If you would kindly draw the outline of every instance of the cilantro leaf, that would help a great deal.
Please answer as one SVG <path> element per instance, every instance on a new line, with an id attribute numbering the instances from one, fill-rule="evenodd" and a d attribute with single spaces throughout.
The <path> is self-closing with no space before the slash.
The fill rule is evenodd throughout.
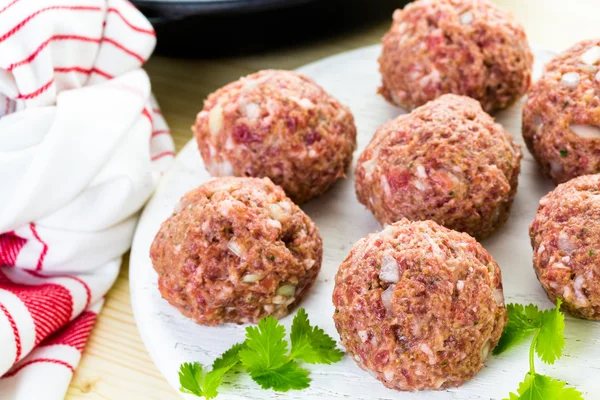
<path id="1" fill-rule="evenodd" d="M 203 396 L 204 393 L 201 387 L 201 382 L 203 374 L 203 370 L 201 365 L 196 362 L 192 363 L 186 362 L 180 365 L 179 376 L 180 386 L 181 384 L 180 390 L 181 392 L 193 394 L 197 396 Z"/>
<path id="2" fill-rule="evenodd" d="M 542 321 L 542 314 L 536 306 L 531 304 L 525 307 L 520 304 L 507 304 L 508 320 L 498 344 L 493 351 L 494 356 L 500 354 L 509 348 L 515 345 L 540 328 Z"/>
<path id="3" fill-rule="evenodd" d="M 216 359 L 213 363 L 211 371 L 205 375 L 202 381 L 202 387 L 204 391 L 204 396 L 208 399 L 215 398 L 218 394 L 217 388 L 221 385 L 225 374 L 240 362 L 239 355 L 239 351 L 243 348 L 243 344 L 236 344 L 231 348 L 221 355 L 221 357 Z"/>
<path id="4" fill-rule="evenodd" d="M 288 362 L 287 351 L 287 343 L 284 339 L 285 333 L 285 328 L 281 325 L 271 315 L 260 320 L 257 327 L 246 327 L 246 336 L 245 347 L 239 351 L 239 356 L 242 363 L 251 374 L 261 372 L 265 370 L 278 368 Z"/>
<path id="5" fill-rule="evenodd" d="M 220 358 L 215 359 L 212 365 L 213 370 L 221 369 L 223 368 L 232 367 L 239 362 L 239 351 L 243 348 L 244 344 L 243 343 L 239 343 L 234 345 L 228 350 L 222 354 Z"/>
<path id="6" fill-rule="evenodd" d="M 292 351 L 288 356 L 288 343 L 284 338 L 286 334 L 285 329 L 277 320 L 270 316 L 260 320 L 256 327 L 246 327 L 246 341 L 233 346 L 213 362 L 211 372 L 205 373 L 199 363 L 181 363 L 179 374 L 181 387 L 180 391 L 211 399 L 218 395 L 217 389 L 222 384 L 224 376 L 239 364 L 263 389 L 271 389 L 282 392 L 307 388 L 311 380 L 308 376 L 309 372 L 299 366 L 295 359 L 313 363 L 329 363 L 339 361 L 344 354 L 336 348 L 336 342 L 320 328 L 311 326 L 306 311 L 302 308 L 294 318 L 291 337 Z"/>
<path id="7" fill-rule="evenodd" d="M 290 361 L 276 368 L 268 369 L 251 373 L 251 378 L 264 389 L 272 388 L 274 391 L 285 392 L 291 389 L 296 390 L 300 390 L 309 387 L 310 379 L 308 376 L 308 371 L 299 367 L 295 361 Z"/>
<path id="8" fill-rule="evenodd" d="M 535 349 L 539 357 L 547 364 L 553 364 L 557 359 L 561 357 L 565 343 L 564 332 L 565 325 L 564 320 L 564 314 L 560 313 L 561 300 L 559 299 L 555 308 L 543 312 L 541 316 L 542 324 L 538 335 Z"/>
<path id="9" fill-rule="evenodd" d="M 343 352 L 336 348 L 336 341 L 319 328 L 311 326 L 306 311 L 302 308 L 298 310 L 293 320 L 290 337 L 291 341 L 291 358 L 299 359 L 312 364 L 316 363 L 329 364 L 340 361 L 344 354 Z"/>
<path id="10" fill-rule="evenodd" d="M 504 400 L 538 400 L 542 399 L 565 400 L 583 400 L 582 394 L 574 388 L 565 388 L 566 383 L 558 380 L 553 379 L 547 376 L 538 374 L 527 373 L 524 379 L 524 381 L 519 384 L 518 394 L 512 393 L 509 394 L 509 398 Z"/>

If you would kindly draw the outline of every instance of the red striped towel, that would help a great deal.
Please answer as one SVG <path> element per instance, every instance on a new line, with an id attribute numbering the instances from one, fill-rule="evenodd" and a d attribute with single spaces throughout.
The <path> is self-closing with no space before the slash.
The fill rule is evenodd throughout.
<path id="1" fill-rule="evenodd" d="M 0 399 L 63 399 L 105 294 L 117 277 L 122 255 L 129 248 L 139 211 L 174 156 L 173 140 L 151 96 L 149 79 L 141 67 L 155 46 L 155 35 L 150 23 L 126 0 L 0 0 Z"/>

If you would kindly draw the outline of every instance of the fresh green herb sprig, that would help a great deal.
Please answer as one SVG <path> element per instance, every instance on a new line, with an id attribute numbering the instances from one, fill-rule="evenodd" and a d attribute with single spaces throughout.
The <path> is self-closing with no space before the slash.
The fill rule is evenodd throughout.
<path id="1" fill-rule="evenodd" d="M 310 364 L 330 364 L 340 361 L 344 353 L 336 348 L 336 342 L 320 328 L 310 325 L 306 311 L 301 307 L 293 319 L 290 336 L 291 348 L 288 354 L 288 342 L 284 339 L 286 334 L 284 326 L 271 316 L 261 319 L 256 327 L 246 327 L 246 341 L 235 345 L 214 361 L 210 372 L 206 372 L 198 362 L 181 364 L 179 372 L 180 391 L 209 399 L 216 397 L 224 376 L 238 366 L 248 373 L 252 379 L 264 389 L 271 389 L 282 392 L 307 388 L 310 382 L 309 372 L 299 366 L 298 361 L 303 361 Z"/>
<path id="2" fill-rule="evenodd" d="M 566 387 L 566 383 L 536 372 L 534 364 L 535 354 L 545 363 L 552 364 L 561 356 L 565 344 L 564 331 L 564 315 L 560 312 L 561 300 L 559 299 L 555 308 L 543 311 L 539 310 L 537 306 L 532 304 L 525 306 L 518 304 L 507 304 L 508 320 L 498 344 L 492 353 L 496 355 L 501 353 L 533 334 L 533 338 L 529 350 L 529 370 L 525 376 L 524 380 L 520 383 L 516 393 L 510 393 L 508 398 L 503 400 L 546 400 L 550 399 L 563 400 L 583 400 L 582 394 L 574 388 Z"/>

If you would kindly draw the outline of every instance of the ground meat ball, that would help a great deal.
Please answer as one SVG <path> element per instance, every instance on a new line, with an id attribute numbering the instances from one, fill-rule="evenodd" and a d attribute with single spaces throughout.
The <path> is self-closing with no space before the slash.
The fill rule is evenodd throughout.
<path id="1" fill-rule="evenodd" d="M 272 70 L 266 70 L 248 76 L 227 85 L 209 96 L 193 127 L 200 151 L 208 171 L 214 176 L 241 176 L 268 177 L 281 186 L 294 201 L 299 204 L 323 193 L 338 179 L 343 177 L 352 160 L 352 154 L 356 147 L 356 130 L 351 112 L 312 80 L 295 72 Z"/>
<path id="2" fill-rule="evenodd" d="M 391 103 L 409 109 L 419 106 L 445 93 L 466 95 L 479 100 L 486 111 L 490 112 L 507 107 L 522 96 L 530 85 L 533 58 L 524 30 L 514 19 L 487 0 L 418 0 L 394 12 L 392 28 L 383 38 L 383 51 L 379 60 L 383 81 L 380 93 Z"/>
<path id="3" fill-rule="evenodd" d="M 372 140 L 360 156 L 356 169 L 356 190 L 359 201 L 367 206 L 383 225 L 405 218 L 412 220 L 433 220 L 449 228 L 468 233 L 479 238 L 487 237 L 507 219 L 517 187 L 521 155 L 520 146 L 514 143 L 510 134 L 483 111 L 477 101 L 463 96 L 445 95 L 407 114 L 386 123 L 377 130 Z"/>
<path id="4" fill-rule="evenodd" d="M 322 256 L 322 241 L 316 226 L 307 215 L 286 196 L 283 190 L 268 179 L 230 177 L 211 180 L 189 192 L 181 199 L 171 217 L 164 221 L 154 240 L 150 252 L 154 268 L 159 276 L 159 289 L 163 297 L 187 316 L 204 325 L 215 325 L 227 322 L 244 323 L 255 322 L 268 315 L 283 317 L 302 299 L 316 278 L 321 266 Z"/>
<path id="5" fill-rule="evenodd" d="M 578 176 L 600 172 L 600 39 L 581 42 L 562 53 L 546 65 L 545 73 L 532 87 L 528 94 L 528 100 L 523 111 L 523 136 L 529 149 L 535 157 L 545 174 L 558 184 Z"/>
<path id="6" fill-rule="evenodd" d="M 553 191 L 541 199 L 537 214 L 530 228 L 530 235 L 533 248 L 533 263 L 536 274 L 541 284 L 553 302 L 558 298 L 563 299 L 563 307 L 577 317 L 595 320 L 600 320 L 600 175 L 588 175 L 576 178 L 560 185 Z"/>
<path id="7" fill-rule="evenodd" d="M 459 386 L 474 376 L 483 366 L 488 355 L 498 342 L 506 321 L 500 269 L 488 252 L 469 235 L 449 230 L 432 221 L 412 222 L 403 220 L 386 227 L 383 231 L 369 235 L 356 244 L 336 275 L 333 301 L 335 306 L 334 321 L 344 346 L 360 367 L 369 372 L 389 388 L 408 391 L 445 388 Z"/>

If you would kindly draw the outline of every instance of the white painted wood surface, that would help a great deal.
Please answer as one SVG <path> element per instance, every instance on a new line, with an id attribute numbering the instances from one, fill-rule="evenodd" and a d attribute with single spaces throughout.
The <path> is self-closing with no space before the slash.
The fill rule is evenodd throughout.
<path id="1" fill-rule="evenodd" d="M 228 325 L 217 327 L 200 326 L 186 318 L 162 299 L 157 288 L 157 276 L 152 267 L 148 254 L 150 245 L 161 222 L 169 216 L 173 207 L 184 193 L 208 179 L 195 143 L 191 141 L 178 155 L 176 164 L 166 176 L 142 215 L 134 241 L 130 263 L 130 276 L 133 311 L 143 340 L 154 362 L 173 387 L 179 389 L 177 373 L 180 362 L 197 361 L 207 366 L 225 350 L 244 339 L 244 326 Z M 219 399 L 257 399 L 501 399 L 516 388 L 528 369 L 528 341 L 498 357 L 490 356 L 484 369 L 471 381 L 461 387 L 437 392 L 405 393 L 389 390 L 361 369 L 347 356 L 340 363 L 332 365 L 308 365 L 312 381 L 309 389 L 282 393 L 262 390 L 246 376 L 235 376 L 221 387 Z M 340 182 L 323 196 L 303 206 L 319 227 L 324 243 L 324 257 L 322 269 L 317 282 L 301 305 L 306 308 L 311 321 L 339 340 L 331 317 L 334 310 L 331 300 L 334 277 L 338 267 L 356 241 L 381 227 L 368 211 L 357 201 L 354 192 L 353 174 L 349 173 L 348 179 Z M 482 244 L 492 253 L 502 270 L 506 302 L 535 303 L 546 309 L 551 306 L 536 278 L 532 267 L 528 228 L 535 214 L 539 198 L 552 189 L 553 185 L 539 174 L 532 157 L 523 145 L 524 154 L 517 196 L 508 223 Z M 355 116 L 359 134 L 355 160 L 379 125 L 400 114 L 400 110 L 389 105 L 375 92 L 380 82 L 376 60 L 379 54 L 379 46 L 371 46 L 331 57 L 303 67 L 299 71 L 313 78 L 342 102 L 350 107 Z M 538 370 L 564 380 L 581 390 L 587 400 L 600 398 L 600 324 L 567 317 L 565 355 L 553 366 L 546 366 L 540 360 L 536 363 Z M 511 132 L 519 143 L 523 143 L 521 132 L 521 103 L 496 115 L 497 120 Z M 535 74 L 539 75 L 542 65 L 551 55 L 546 51 L 536 50 Z M 290 315 L 281 322 L 289 328 L 292 319 Z"/>

